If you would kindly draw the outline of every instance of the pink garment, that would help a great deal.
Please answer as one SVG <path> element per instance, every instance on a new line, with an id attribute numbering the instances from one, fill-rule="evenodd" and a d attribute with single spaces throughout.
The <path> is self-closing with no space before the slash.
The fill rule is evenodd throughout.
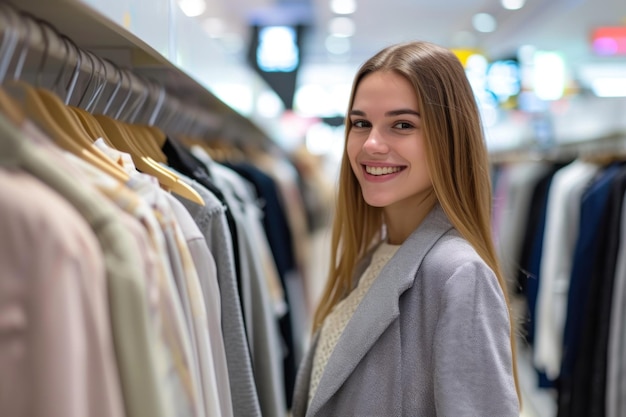
<path id="1" fill-rule="evenodd" d="M 123 406 L 111 337 L 104 263 L 97 240 L 90 228 L 76 210 L 57 194 L 30 175 L 22 172 L 0 169 L 0 263 L 1 267 L 0 282 L 0 415 L 15 417 L 123 417 Z"/>

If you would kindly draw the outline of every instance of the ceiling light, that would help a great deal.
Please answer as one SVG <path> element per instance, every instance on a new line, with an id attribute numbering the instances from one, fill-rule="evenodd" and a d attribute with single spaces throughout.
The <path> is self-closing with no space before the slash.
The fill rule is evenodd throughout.
<path id="1" fill-rule="evenodd" d="M 501 4 L 505 9 L 512 10 L 517 10 L 522 8 L 525 4 L 526 0 L 501 0 Z"/>
<path id="2" fill-rule="evenodd" d="M 331 11 L 336 14 L 351 14 L 355 12 L 357 7 L 356 0 L 331 0 L 330 5 Z"/>
<path id="3" fill-rule="evenodd" d="M 181 9 L 186 16 L 190 17 L 194 17 L 202 15 L 206 9 L 206 4 L 204 0 L 178 0 L 178 4 Z"/>
<path id="4" fill-rule="evenodd" d="M 495 31 L 497 24 L 495 18 L 491 15 L 487 13 L 479 13 L 474 15 L 472 21 L 473 25 L 476 30 L 480 32 L 487 33 Z"/>
<path id="5" fill-rule="evenodd" d="M 329 30 L 330 34 L 335 36 L 342 37 L 349 37 L 353 35 L 355 31 L 355 26 L 353 20 L 347 17 L 334 17 L 329 23 Z"/>
<path id="6" fill-rule="evenodd" d="M 545 100 L 557 100 L 562 97 L 565 87 L 565 64 L 563 58 L 559 53 L 544 51 L 536 51 L 534 58 L 534 91 L 538 98 Z"/>

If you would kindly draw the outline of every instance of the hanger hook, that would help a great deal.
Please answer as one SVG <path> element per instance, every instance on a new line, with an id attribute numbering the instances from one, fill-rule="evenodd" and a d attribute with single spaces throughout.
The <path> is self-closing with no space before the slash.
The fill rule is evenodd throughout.
<path id="1" fill-rule="evenodd" d="M 52 26 L 47 22 L 42 20 L 38 20 L 37 22 L 43 36 L 45 45 L 45 49 L 46 53 L 43 54 L 42 59 L 39 66 L 37 78 L 37 85 L 41 85 L 41 78 L 44 72 L 43 70 L 47 59 L 49 55 L 47 52 L 49 49 L 50 40 L 47 34 L 46 35 L 46 30 L 50 30 L 54 33 L 57 33 Z M 55 78 L 51 87 L 52 90 L 56 89 L 61 82 L 62 76 L 64 72 L 65 66 L 65 61 L 63 61 Z M 64 48 L 66 56 L 69 56 L 70 50 L 67 42 L 63 39 L 59 37 L 58 39 L 61 43 Z"/>
<path id="2" fill-rule="evenodd" d="M 117 95 L 122 83 L 123 83 L 123 76 L 122 72 L 120 68 L 114 65 L 113 66 L 115 70 L 118 75 L 118 80 L 115 86 L 115 88 L 108 99 L 106 103 L 102 113 L 104 114 L 108 114 L 108 111 L 113 102 L 114 99 Z M 105 62 L 108 61 L 105 58 Z"/>
<path id="3" fill-rule="evenodd" d="M 140 112 L 142 108 L 146 103 L 150 95 L 150 85 L 148 80 L 141 76 L 136 74 L 131 74 L 131 76 L 135 75 L 134 76 L 145 82 L 145 88 L 142 89 L 141 95 L 139 100 L 139 104 L 136 105 L 132 113 L 128 118 L 129 123 L 136 123 Z"/>
<path id="4" fill-rule="evenodd" d="M 119 120 L 119 118 L 123 110 L 126 106 L 132 94 L 132 78 L 129 76 L 127 76 L 129 84 L 128 93 L 119 107 L 117 111 L 114 116 L 114 118 Z M 123 74 L 125 71 L 121 69 L 120 70 L 120 74 Z"/>
<path id="5" fill-rule="evenodd" d="M 91 69 L 89 73 L 89 77 L 80 97 L 78 102 L 77 102 L 76 106 L 80 108 L 81 107 L 80 105 L 85 97 L 88 90 L 94 77 L 95 69 L 95 61 L 91 53 L 84 51 L 80 52 L 79 50 L 79 53 L 84 53 L 82 54 L 86 55 L 89 60 L 91 65 Z"/>
<path id="6" fill-rule="evenodd" d="M 175 130 L 170 128 L 172 121 L 175 117 L 178 110 L 178 101 L 176 98 L 172 98 L 167 102 L 168 106 L 164 107 L 170 112 L 165 112 L 165 117 L 161 118 L 160 126 L 164 131 Z"/>
<path id="7" fill-rule="evenodd" d="M 153 110 L 148 120 L 148 125 L 152 126 L 155 124 L 159 113 L 163 107 L 165 101 L 166 95 L 166 91 L 164 85 L 158 85 L 158 92 L 157 101 Z"/>
<path id="8" fill-rule="evenodd" d="M 30 39 L 31 35 L 31 25 L 36 24 L 31 18 L 24 19 L 24 23 L 23 27 L 25 31 L 24 34 L 23 46 L 20 52 L 14 71 L 13 75 L 13 79 L 17 80 L 21 77 L 23 67 L 28 53 L 28 43 Z M 44 42 L 44 47 L 48 46 Z"/>
<path id="9" fill-rule="evenodd" d="M 107 83 L 108 79 L 107 67 L 103 59 L 97 55 L 94 54 L 94 56 L 99 63 L 103 73 L 105 73 L 101 83 L 100 82 L 98 86 L 92 95 L 90 100 L 85 107 L 85 110 L 92 112 L 94 111 L 98 102 L 101 97 Z"/>
<path id="10" fill-rule="evenodd" d="M 0 81 L 4 82 L 5 79 L 16 48 L 19 42 L 19 24 L 16 25 L 15 18 L 15 11 L 7 5 L 3 4 L 0 4 L 0 10 L 3 16 L 7 20 L 8 26 L 4 31 L 1 49 L 2 47 L 1 53 L 2 58 L 0 61 Z"/>
<path id="11" fill-rule="evenodd" d="M 77 61 L 73 71 L 72 76 L 68 84 L 66 96 L 64 102 L 64 104 L 68 105 L 75 88 L 80 71 L 82 63 L 81 53 L 78 47 L 70 38 L 63 34 L 59 34 L 60 38 L 64 41 L 68 41 L 70 46 L 75 50 L 77 57 Z M 69 53 L 68 56 L 69 59 Z"/>
<path id="12" fill-rule="evenodd" d="M 19 79 L 21 72 L 28 50 L 28 44 L 31 39 L 30 27 L 29 24 L 31 19 L 27 18 L 22 19 L 25 15 L 19 15 L 14 9 L 3 8 L 2 12 L 9 21 L 9 24 L 15 25 L 15 30 L 12 34 L 13 38 L 13 42 L 11 46 L 12 51 L 7 58 L 6 63 L 7 67 L 2 69 L 3 73 L 2 80 L 4 80 L 8 71 L 12 59 L 16 49 L 19 49 L 20 42 L 23 44 L 18 57 L 18 61 L 14 70 L 13 79 Z M 25 33 L 21 31 L 25 29 Z"/>

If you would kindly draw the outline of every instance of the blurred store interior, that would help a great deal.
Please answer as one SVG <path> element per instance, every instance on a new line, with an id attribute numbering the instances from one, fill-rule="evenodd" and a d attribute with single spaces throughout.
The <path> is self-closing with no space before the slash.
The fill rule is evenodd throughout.
<path id="1" fill-rule="evenodd" d="M 20 7 L 50 21 L 81 46 L 140 70 L 173 83 L 171 64 L 229 106 L 264 129 L 273 140 L 287 148 L 296 147 L 308 134 L 310 150 L 319 153 L 333 153 L 345 109 L 352 75 L 364 59 L 390 43 L 416 39 L 429 40 L 457 50 L 467 66 L 483 108 L 490 149 L 497 151 L 539 141 L 541 146 L 603 137 L 624 129 L 623 104 L 626 55 L 624 49 L 626 7 L 621 0 L 444 0 L 435 2 L 398 0 L 371 2 L 352 0 L 238 0 L 106 1 L 25 1 L 14 2 Z M 57 2 L 93 17 L 100 25 L 88 25 L 86 20 L 75 19 Z M 129 57 L 128 50 L 142 50 L 146 57 Z"/>
<path id="2" fill-rule="evenodd" d="M 305 294 L 303 306 L 293 305 L 294 322 L 306 323 L 323 284 L 326 268 L 329 215 L 336 172 L 343 145 L 343 120 L 354 72 L 364 60 L 391 43 L 420 39 L 431 41 L 453 49 L 464 64 L 480 105 L 489 151 L 501 174 L 512 162 L 559 162 L 581 155 L 604 152 L 625 160 L 626 150 L 626 1 L 620 0 L 136 0 L 13 0 L 0 2 L 2 35 L 0 71 L 3 81 L 13 76 L 56 91 L 67 103 L 92 110 L 120 107 L 119 117 L 157 125 L 169 134 L 194 136 L 215 144 L 215 156 L 231 147 L 275 149 L 281 154 L 301 156 L 299 169 L 311 173 L 320 188 L 306 201 L 309 209 L 307 244 L 294 252 L 309 279 L 292 291 Z M 527 398 L 524 417 L 554 417 L 558 412 L 557 388 L 536 365 L 532 343 L 527 344 L 521 335 L 521 373 Z M 514 250 L 502 255 L 519 266 L 524 244 L 521 230 L 529 226 L 530 201 L 512 199 L 501 203 L 511 211 L 526 203 L 516 236 L 504 234 L 512 228 L 499 227 L 499 242 L 514 243 Z M 527 301 L 527 283 L 513 273 L 522 316 L 535 306 Z M 36 24 L 20 24 L 20 18 L 5 12 L 5 5 L 19 11 L 25 19 L 49 24 L 59 36 L 52 36 Z M 126 103 L 139 103 L 121 111 Z"/>

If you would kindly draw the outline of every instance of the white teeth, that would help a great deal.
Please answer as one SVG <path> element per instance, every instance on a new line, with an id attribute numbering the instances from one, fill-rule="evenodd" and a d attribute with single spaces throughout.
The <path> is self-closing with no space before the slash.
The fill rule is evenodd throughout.
<path id="1" fill-rule="evenodd" d="M 372 175 L 378 176 L 383 175 L 385 175 L 397 172 L 401 170 L 401 167 L 377 167 L 365 166 L 366 172 Z"/>

